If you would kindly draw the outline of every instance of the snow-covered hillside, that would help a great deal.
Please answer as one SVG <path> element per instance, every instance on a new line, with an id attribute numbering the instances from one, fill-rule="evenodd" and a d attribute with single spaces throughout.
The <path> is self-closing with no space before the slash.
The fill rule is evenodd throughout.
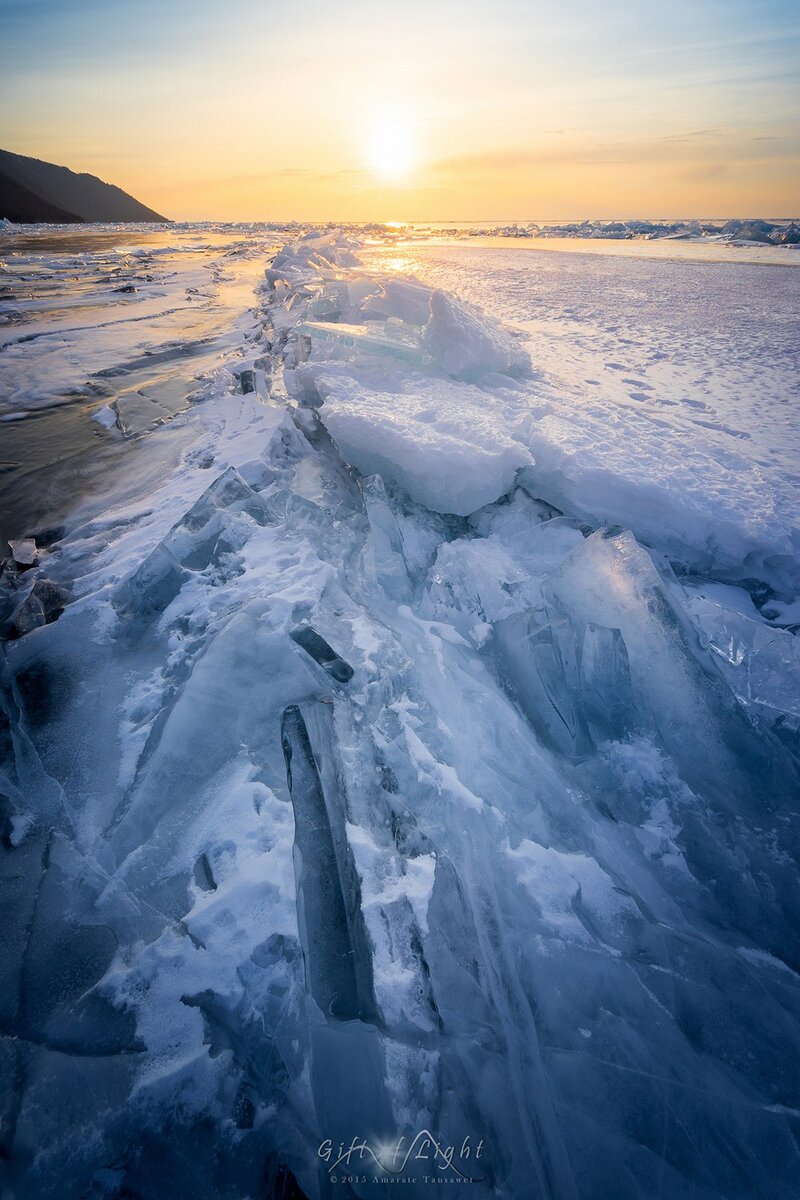
<path id="1" fill-rule="evenodd" d="M 390 262 L 339 232 L 289 241 L 268 265 L 251 326 L 205 376 L 197 403 L 174 421 L 183 430 L 177 468 L 167 427 L 148 435 L 29 568 L 5 567 L 6 833 L 2 1041 L 8 1197 L 380 1197 L 402 1191 L 421 1198 L 441 1179 L 450 1196 L 548 1200 L 788 1200 L 797 1193 L 800 1105 L 800 895 L 797 884 L 800 567 L 796 480 L 763 432 L 708 415 L 697 392 L 674 414 L 655 358 L 640 372 L 644 335 L 607 316 L 573 339 L 560 377 L 558 313 L 486 301 L 477 269 L 462 258 Z M 581 302 L 579 259 L 563 255 L 576 312 Z M 469 292 L 517 327 L 506 326 L 465 299 Z M 699 303 L 672 275 L 676 306 Z M 693 367 L 674 357 L 682 397 Z M 397 1156 L 419 1136 L 428 1158 Z M 334 1164 L 355 1138 L 370 1148 Z M 612 286 L 593 283 L 596 315 Z"/>

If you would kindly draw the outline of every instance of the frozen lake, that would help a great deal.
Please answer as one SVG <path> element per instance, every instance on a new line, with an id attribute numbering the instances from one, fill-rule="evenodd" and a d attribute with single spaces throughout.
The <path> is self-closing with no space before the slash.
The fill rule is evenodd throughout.
<path id="1" fill-rule="evenodd" d="M 749 262 L 745 248 L 698 246 L 686 243 L 605 242 L 588 247 L 578 240 L 562 239 L 556 249 L 549 241 L 486 247 L 463 242 L 442 246 L 410 246 L 371 252 L 378 269 L 400 270 L 479 305 L 496 317 L 528 332 L 535 367 L 566 388 L 583 390 L 589 403 L 598 397 L 635 408 L 646 405 L 670 420 L 686 419 L 701 430 L 736 422 L 730 436 L 755 438 L 778 459 L 782 450 L 797 465 L 800 454 L 800 277 L 787 266 L 800 256 L 770 249 L 760 263 Z"/>
<path id="2" fill-rule="evenodd" d="M 146 237 L 112 231 L 6 245 L 0 378 L 8 528 L 31 536 L 0 579 L 5 679 L 5 979 L 6 1143 L 19 1196 L 152 1194 L 190 1178 L 198 1200 L 271 1193 L 323 1200 L 338 1192 L 324 1148 L 365 1138 L 371 1151 L 341 1195 L 385 1198 L 389 1148 L 423 1134 L 482 1155 L 433 1157 L 452 1197 L 554 1200 L 792 1200 L 800 1167 L 800 956 L 797 878 L 800 733 L 800 543 L 798 537 L 798 271 L 749 258 L 793 253 L 776 248 L 643 254 L 624 245 L 559 248 L 375 239 L 375 230 L 175 229 Z M 409 1197 L 431 1194 L 421 1178 L 402 1185 Z"/>
<path id="3" fill-rule="evenodd" d="M 529 391 L 532 411 L 552 424 L 552 438 L 541 429 L 541 452 L 548 457 L 558 441 L 559 465 L 590 489 L 572 500 L 614 522 L 637 525 L 657 488 L 655 518 L 663 528 L 646 531 L 657 546 L 669 537 L 670 506 L 692 495 L 699 500 L 698 521 L 715 509 L 717 518 L 760 521 L 794 539 L 800 491 L 800 274 L 775 263 L 748 263 L 741 248 L 662 242 L 607 242 L 602 248 L 566 238 L 556 251 L 540 240 L 506 248 L 474 246 L 471 241 L 448 246 L 405 246 L 390 250 L 376 249 L 367 257 L 378 269 L 408 274 L 474 303 L 524 332 L 536 379 Z M 727 261 L 707 261 L 705 255 L 721 250 Z M 781 251 L 767 247 L 766 255 L 779 263 Z"/>

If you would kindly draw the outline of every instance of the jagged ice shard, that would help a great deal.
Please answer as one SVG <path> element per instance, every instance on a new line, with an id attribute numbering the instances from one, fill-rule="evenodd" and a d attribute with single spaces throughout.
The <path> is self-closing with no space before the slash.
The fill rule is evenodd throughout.
<path id="1" fill-rule="evenodd" d="M 537 419 L 536 377 L 521 339 L 468 304 L 422 283 L 365 269 L 357 243 L 334 231 L 287 243 L 270 263 L 247 344 L 210 376 L 181 468 L 132 501 L 129 478 L 112 481 L 104 512 L 80 515 L 35 566 L 4 577 L 4 794 L 2 978 L 3 1149 L 9 1199 L 360 1196 L 428 1195 L 433 1176 L 455 1197 L 554 1200 L 790 1200 L 800 1178 L 800 895 L 797 884 L 798 642 L 783 612 L 798 576 L 784 528 L 764 539 L 727 486 L 716 542 L 709 494 L 688 490 L 663 517 L 663 546 L 650 507 L 620 529 L 591 507 L 598 486 L 587 459 L 570 471 L 575 446 L 553 418 Z M 609 504 L 625 505 L 632 476 L 609 490 Z M 353 1139 L 369 1147 L 338 1162 Z"/>

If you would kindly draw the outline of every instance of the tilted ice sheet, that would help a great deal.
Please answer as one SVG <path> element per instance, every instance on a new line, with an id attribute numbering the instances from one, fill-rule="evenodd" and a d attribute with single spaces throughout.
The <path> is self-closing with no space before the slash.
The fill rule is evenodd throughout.
<path id="1" fill-rule="evenodd" d="M 377 473 L 403 487 L 415 500 L 432 510 L 465 516 L 510 491 L 517 470 L 532 461 L 526 447 L 507 432 L 503 407 L 486 391 L 447 380 L 409 378 L 399 390 L 379 391 L 348 378 L 317 373 L 314 380 L 323 404 L 321 418 L 347 461 L 367 475 Z"/>

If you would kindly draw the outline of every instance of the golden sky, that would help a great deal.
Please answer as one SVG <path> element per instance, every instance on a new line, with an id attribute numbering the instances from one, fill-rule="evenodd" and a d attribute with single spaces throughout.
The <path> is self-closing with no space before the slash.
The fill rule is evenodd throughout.
<path id="1" fill-rule="evenodd" d="M 786 0 L 746 3 L 741 0 L 678 0 L 669 6 L 630 0 L 542 2 L 535 0 L 409 0 L 405 3 L 294 0 L 0 0 L 0 106 L 3 116 L 1 147 L 97 174 L 174 219 L 281 220 L 529 220 L 604 217 L 796 215 L 800 210 L 800 71 L 800 9 Z"/>

